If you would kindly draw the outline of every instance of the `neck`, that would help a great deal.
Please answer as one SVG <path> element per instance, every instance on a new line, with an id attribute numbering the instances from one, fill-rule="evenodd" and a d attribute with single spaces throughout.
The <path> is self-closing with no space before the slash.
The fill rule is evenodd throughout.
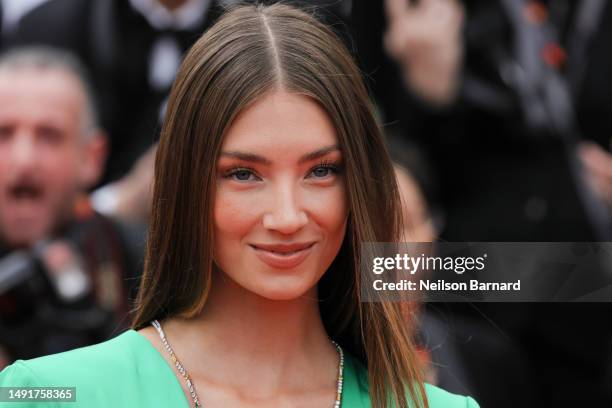
<path id="1" fill-rule="evenodd" d="M 338 356 L 325 330 L 320 315 L 315 288 L 300 298 L 287 301 L 274 301 L 263 298 L 243 288 L 224 275 L 215 274 L 211 291 L 202 314 L 193 319 L 172 319 L 163 324 L 169 332 L 169 341 L 175 343 L 177 352 L 192 376 L 214 377 L 216 381 L 238 387 L 246 386 L 253 390 L 253 378 L 262 382 L 256 386 L 264 394 L 273 394 L 276 390 L 304 386 L 304 378 L 314 378 L 321 382 L 321 373 L 329 373 L 324 383 L 335 380 Z"/>

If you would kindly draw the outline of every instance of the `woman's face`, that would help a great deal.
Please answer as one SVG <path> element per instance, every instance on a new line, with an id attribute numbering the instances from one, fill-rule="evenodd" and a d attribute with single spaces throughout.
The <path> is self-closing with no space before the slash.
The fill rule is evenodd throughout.
<path id="1" fill-rule="evenodd" d="M 290 300 L 314 291 L 318 281 L 337 255 L 345 234 L 347 219 L 347 207 L 342 157 L 333 124 L 324 110 L 309 97 L 279 90 L 265 95 L 238 115 L 225 137 L 217 165 L 217 186 L 214 211 L 215 231 L 215 261 L 222 271 L 244 289 L 271 300 Z"/>

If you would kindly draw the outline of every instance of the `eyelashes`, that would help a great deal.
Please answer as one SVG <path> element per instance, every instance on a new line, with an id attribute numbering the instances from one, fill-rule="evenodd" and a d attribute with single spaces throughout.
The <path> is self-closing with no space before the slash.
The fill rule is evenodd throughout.
<path id="1" fill-rule="evenodd" d="M 343 169 L 341 165 L 332 161 L 324 160 L 312 167 L 308 172 L 306 177 L 309 178 L 324 180 L 331 178 L 331 176 L 342 173 Z M 237 166 L 224 171 L 223 178 L 237 181 L 242 183 L 247 182 L 262 180 L 257 174 L 256 170 L 247 166 Z"/>
<path id="2" fill-rule="evenodd" d="M 255 170 L 251 168 L 245 167 L 234 167 L 226 172 L 223 177 L 227 179 L 233 179 L 242 182 L 249 181 L 250 175 L 255 177 Z"/>
<path id="3" fill-rule="evenodd" d="M 339 165 L 331 161 L 321 161 L 318 165 L 314 167 L 309 171 L 309 175 L 311 174 L 315 174 L 316 171 L 321 170 L 332 172 L 334 174 L 339 174 L 341 169 Z M 328 174 L 321 174 L 319 171 L 318 175 L 322 177 L 318 177 L 316 178 L 321 178 Z"/>

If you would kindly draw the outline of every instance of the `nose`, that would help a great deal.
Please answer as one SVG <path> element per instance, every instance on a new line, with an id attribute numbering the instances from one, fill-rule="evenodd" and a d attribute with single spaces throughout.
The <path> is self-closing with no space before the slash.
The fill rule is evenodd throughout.
<path id="1" fill-rule="evenodd" d="M 31 168 L 36 162 L 36 155 L 33 137 L 30 135 L 22 132 L 21 134 L 17 134 L 13 139 L 13 145 L 11 151 L 11 156 L 10 158 L 15 169 L 23 170 Z"/>
<path id="2" fill-rule="evenodd" d="M 295 191 L 294 187 L 287 183 L 276 188 L 272 197 L 272 209 L 264 214 L 263 221 L 264 228 L 287 235 L 297 232 L 308 223 L 308 216 L 304 210 L 299 197 L 299 193 Z"/>

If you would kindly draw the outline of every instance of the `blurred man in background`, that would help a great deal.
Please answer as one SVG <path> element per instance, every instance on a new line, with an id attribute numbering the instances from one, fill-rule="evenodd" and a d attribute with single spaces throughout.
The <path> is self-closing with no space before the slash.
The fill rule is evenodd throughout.
<path id="1" fill-rule="evenodd" d="M 163 115 L 167 96 L 184 53 L 217 18 L 222 9 L 216 0 L 48 0 L 22 16 L 12 35 L 6 41 L 6 47 L 30 45 L 45 45 L 67 50 L 78 56 L 91 73 L 92 81 L 99 103 L 101 124 L 109 135 L 109 159 L 101 180 L 104 183 L 115 181 L 127 173 L 135 163 L 156 141 L 160 120 Z"/>
<path id="2" fill-rule="evenodd" d="M 106 138 L 96 124 L 93 106 L 79 80 L 66 69 L 61 69 L 43 60 L 44 55 L 28 54 L 23 53 L 5 58 L 0 69 L 0 234 L 6 243 L 14 247 L 30 246 L 54 232 L 72 216 L 72 209 L 78 194 L 96 182 L 103 169 L 106 152 Z"/>
<path id="3" fill-rule="evenodd" d="M 128 309 L 129 287 L 135 274 L 137 251 L 128 251 L 128 234 L 118 224 L 93 212 L 88 204 L 86 190 L 97 182 L 103 172 L 107 149 L 106 137 L 99 127 L 93 96 L 78 61 L 68 54 L 48 49 L 34 48 L 12 51 L 0 59 L 0 342 L 10 359 L 27 358 L 57 352 L 103 340 L 122 325 L 121 321 Z"/>

